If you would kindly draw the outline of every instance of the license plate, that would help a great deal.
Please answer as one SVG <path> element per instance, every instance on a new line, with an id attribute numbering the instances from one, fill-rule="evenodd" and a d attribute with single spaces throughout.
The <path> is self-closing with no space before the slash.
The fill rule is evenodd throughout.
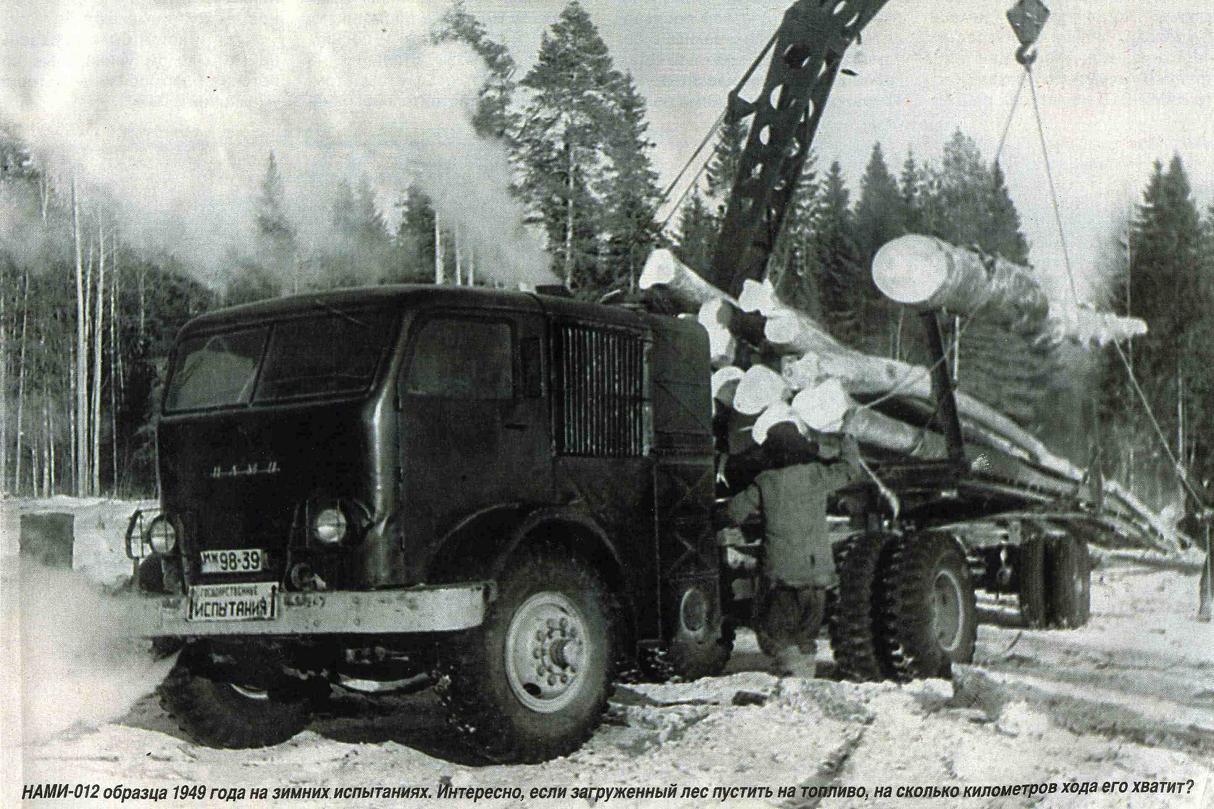
<path id="1" fill-rule="evenodd" d="M 192 586 L 189 590 L 187 621 L 232 621 L 273 620 L 276 616 L 276 596 L 278 584 L 270 582 L 258 582 Z"/>
<path id="2" fill-rule="evenodd" d="M 233 550 L 205 550 L 201 552 L 202 574 L 223 573 L 235 573 L 258 572 L 268 568 L 266 553 L 259 549 L 237 549 Z"/>

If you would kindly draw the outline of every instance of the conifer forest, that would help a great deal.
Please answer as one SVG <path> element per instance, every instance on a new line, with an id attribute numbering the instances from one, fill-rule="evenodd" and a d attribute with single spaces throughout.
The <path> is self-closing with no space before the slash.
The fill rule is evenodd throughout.
<path id="1" fill-rule="evenodd" d="M 129 226 L 121 203 L 41 159 L 43 145 L 0 117 L 0 493 L 17 496 L 85 495 L 144 496 L 156 492 L 154 424 L 172 338 L 187 319 L 210 309 L 314 290 L 394 283 L 505 285 L 462 223 L 447 221 L 433 203 L 434 183 L 405 182 L 387 198 L 364 176 L 352 175 L 325 190 L 323 223 L 306 238 L 286 199 L 295 177 L 270 150 L 259 171 L 242 178 L 248 204 L 243 243 L 227 244 L 210 267 L 170 243 L 151 244 Z M 661 206 L 664 182 L 654 168 L 646 102 L 627 66 L 614 59 L 586 8 L 572 0 L 543 33 L 538 51 L 521 70 L 515 56 L 458 0 L 430 33 L 431 42 L 470 45 L 485 70 L 471 124 L 480 138 L 502 145 L 509 159 L 513 196 L 544 248 L 548 271 L 580 298 L 596 301 L 611 292 L 634 290 L 643 263 L 654 247 L 670 247 L 691 268 L 708 266 L 746 130 L 729 120 L 716 132 L 705 172 L 675 206 Z M 1030 426 L 1082 463 L 1097 463 L 1158 509 L 1179 497 L 1161 432 L 1193 485 L 1202 490 L 1214 475 L 1214 371 L 1207 347 L 1214 338 L 1214 204 L 1196 198 L 1181 154 L 1165 154 L 1143 167 L 1137 203 L 1122 221 L 1107 222 L 1108 249 L 1089 295 L 1101 308 L 1147 320 L 1150 331 L 1132 346 L 1132 365 L 1159 423 L 1151 425 L 1119 362 L 1100 353 L 1082 357 L 1064 371 L 1045 368 L 1039 384 L 1060 389 L 1057 423 Z M 1026 265 L 1035 261 L 1014 200 L 1027 190 L 1009 188 L 1000 164 L 958 128 L 931 154 L 892 154 L 873 141 L 862 177 L 848 178 L 833 154 L 810 154 L 768 272 L 782 297 L 817 318 L 839 340 L 866 353 L 923 362 L 917 330 L 874 288 L 868 268 L 882 244 L 907 232 L 933 235 Z M 961 390 L 981 391 L 992 383 L 965 355 L 1034 351 L 1033 346 L 999 343 L 978 324 L 960 338 L 957 376 Z"/>

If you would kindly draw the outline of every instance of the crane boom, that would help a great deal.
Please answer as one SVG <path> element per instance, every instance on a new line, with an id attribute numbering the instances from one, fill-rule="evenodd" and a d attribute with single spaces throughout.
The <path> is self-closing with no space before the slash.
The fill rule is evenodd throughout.
<path id="1" fill-rule="evenodd" d="M 753 102 L 742 99 L 741 92 L 758 62 L 730 94 L 727 115 L 734 121 L 754 115 L 739 163 L 711 264 L 711 282 L 737 296 L 745 279 L 761 279 L 791 203 L 805 160 L 844 53 L 888 0 L 798 0 L 787 10 L 772 42 L 769 68 L 760 94 Z"/>

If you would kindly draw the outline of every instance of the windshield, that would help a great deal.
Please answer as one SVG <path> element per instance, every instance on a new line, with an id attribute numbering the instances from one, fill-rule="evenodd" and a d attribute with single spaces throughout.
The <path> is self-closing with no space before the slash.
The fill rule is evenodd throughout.
<path id="1" fill-rule="evenodd" d="M 387 311 L 364 311 L 344 312 L 333 309 L 331 314 L 292 319 L 258 327 L 187 338 L 179 345 L 165 400 L 166 412 L 226 407 L 310 397 L 359 393 L 370 385 L 394 333 L 394 313 Z"/>

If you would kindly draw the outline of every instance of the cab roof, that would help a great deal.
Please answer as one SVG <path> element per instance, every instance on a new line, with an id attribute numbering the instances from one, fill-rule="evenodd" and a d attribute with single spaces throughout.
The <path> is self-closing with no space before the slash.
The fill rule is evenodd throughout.
<path id="1" fill-rule="evenodd" d="M 192 319 L 183 327 L 180 336 L 269 321 L 315 311 L 319 312 L 380 306 L 402 310 L 431 309 L 473 309 L 483 311 L 527 311 L 588 322 L 645 329 L 648 319 L 625 307 L 590 303 L 570 298 L 507 290 L 425 284 L 380 286 L 304 293 L 210 311 Z"/>

